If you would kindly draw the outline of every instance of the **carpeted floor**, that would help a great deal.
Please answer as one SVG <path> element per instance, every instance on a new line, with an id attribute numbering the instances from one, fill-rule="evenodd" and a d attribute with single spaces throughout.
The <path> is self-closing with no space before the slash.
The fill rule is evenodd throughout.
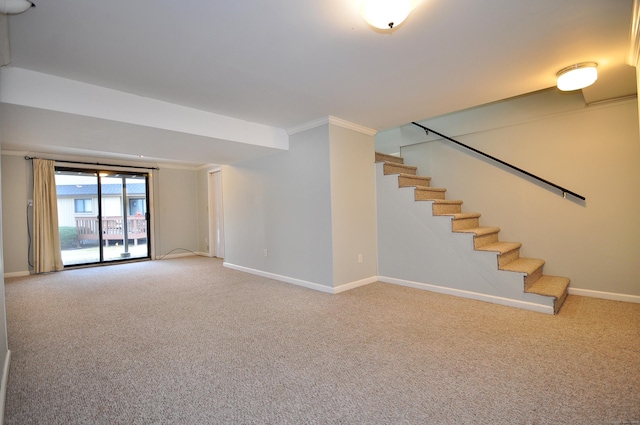
<path id="1" fill-rule="evenodd" d="M 55 274 L 6 279 L 6 302 L 11 364 L 6 404 L 5 424 L 579 424 L 640 424 L 640 305 L 569 296 L 559 315 L 552 316 L 381 283 L 376 283 L 337 295 L 330 295 L 223 268 L 220 260 L 198 257 L 185 258 L 67 271 Z"/>

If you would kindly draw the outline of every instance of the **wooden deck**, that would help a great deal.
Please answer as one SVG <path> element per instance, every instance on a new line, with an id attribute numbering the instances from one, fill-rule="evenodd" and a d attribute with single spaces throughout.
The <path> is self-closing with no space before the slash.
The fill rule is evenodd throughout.
<path id="1" fill-rule="evenodd" d="M 75 217 L 77 236 L 79 241 L 88 240 L 99 240 L 100 228 L 98 218 L 94 217 Z M 123 241 L 123 221 L 122 217 L 105 217 L 102 217 L 102 237 L 107 247 L 111 240 Z M 147 222 L 144 216 L 129 216 L 127 219 L 128 240 L 133 240 L 136 246 L 139 240 L 147 238 Z"/>

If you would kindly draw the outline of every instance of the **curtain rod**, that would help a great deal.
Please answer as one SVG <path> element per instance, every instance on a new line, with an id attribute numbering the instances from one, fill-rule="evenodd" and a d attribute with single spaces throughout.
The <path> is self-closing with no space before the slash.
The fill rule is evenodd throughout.
<path id="1" fill-rule="evenodd" d="M 58 162 L 75 164 L 90 165 L 105 166 L 116 167 L 131 168 L 138 169 L 159 170 L 159 167 L 150 167 L 136 166 L 124 165 L 108 164 L 96 162 L 95 163 L 91 162 L 74 161 L 68 160 L 52 160 Z M 41 158 L 25 156 L 24 158 L 25 160 L 40 159 L 48 159 L 46 158 Z"/>

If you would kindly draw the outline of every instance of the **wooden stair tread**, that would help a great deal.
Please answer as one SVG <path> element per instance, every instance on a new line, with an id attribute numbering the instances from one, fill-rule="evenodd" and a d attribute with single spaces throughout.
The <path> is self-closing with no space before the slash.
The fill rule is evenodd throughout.
<path id="1" fill-rule="evenodd" d="M 485 235 L 499 232 L 501 229 L 498 227 L 492 227 L 482 226 L 480 227 L 471 228 L 465 229 L 455 230 L 455 232 L 473 233 L 477 236 L 481 236 Z"/>
<path id="2" fill-rule="evenodd" d="M 518 242 L 495 242 L 476 249 L 478 250 L 496 252 L 500 254 L 504 254 L 511 251 L 521 248 L 522 244 Z"/>
<path id="3" fill-rule="evenodd" d="M 416 191 L 417 190 L 424 191 L 431 191 L 442 192 L 446 192 L 447 189 L 445 188 L 439 188 L 427 186 L 415 186 Z"/>
<path id="4" fill-rule="evenodd" d="M 554 297 L 558 300 L 562 300 L 566 295 L 567 289 L 570 283 L 570 279 L 564 277 L 543 275 L 535 282 L 530 285 L 526 292 L 541 295 Z"/>
<path id="5" fill-rule="evenodd" d="M 384 164 L 393 167 L 397 169 L 403 169 L 407 170 L 411 172 L 405 174 L 411 174 L 417 170 L 417 167 L 400 163 L 388 162 L 387 160 Z M 398 172 L 396 173 L 392 173 L 395 174 L 400 174 L 403 172 Z"/>
<path id="6" fill-rule="evenodd" d="M 530 275 L 545 264 L 545 260 L 530 258 L 519 258 L 501 267 L 501 270 L 509 271 L 527 273 L 525 274 Z"/>
<path id="7" fill-rule="evenodd" d="M 441 204 L 458 205 L 462 205 L 463 203 L 463 201 L 459 200 L 453 200 L 439 199 L 435 199 L 433 200 L 429 200 L 432 201 L 435 203 Z M 441 214 L 444 215 L 448 215 L 446 214 Z"/>
<path id="8" fill-rule="evenodd" d="M 413 174 L 400 173 L 400 176 L 403 177 L 409 178 L 415 180 L 421 180 L 430 181 L 431 179 L 431 177 L 415 175 Z M 404 165 L 407 167 L 411 167 L 413 166 Z M 403 165 L 405 164 L 401 164 L 399 165 Z"/>
<path id="9" fill-rule="evenodd" d="M 381 153 L 379 152 L 375 152 L 375 162 L 393 162 L 401 164 L 403 164 L 404 159 L 401 157 L 394 155 Z"/>
<path id="10" fill-rule="evenodd" d="M 441 214 L 443 215 L 452 216 L 454 220 L 459 220 L 473 218 L 477 218 L 481 217 L 481 213 L 472 212 L 469 212 L 465 213 L 453 213 Z"/>

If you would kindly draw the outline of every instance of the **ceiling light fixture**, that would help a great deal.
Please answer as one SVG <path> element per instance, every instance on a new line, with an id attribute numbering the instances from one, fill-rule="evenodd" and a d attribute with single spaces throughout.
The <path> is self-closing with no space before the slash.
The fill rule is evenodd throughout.
<path id="1" fill-rule="evenodd" d="M 361 7 L 360 12 L 364 20 L 372 26 L 379 29 L 389 30 L 400 25 L 407 17 L 417 4 L 417 0 L 364 0 Z"/>
<path id="2" fill-rule="evenodd" d="M 24 12 L 30 8 L 36 5 L 30 1 L 26 0 L 0 0 L 0 14 L 13 15 L 19 14 Z"/>
<path id="3" fill-rule="evenodd" d="M 568 91 L 578 90 L 592 85 L 598 79 L 597 63 L 593 62 L 583 62 L 585 63 L 580 63 L 569 66 L 561 70 L 557 74 L 557 86 L 559 90 Z"/>

